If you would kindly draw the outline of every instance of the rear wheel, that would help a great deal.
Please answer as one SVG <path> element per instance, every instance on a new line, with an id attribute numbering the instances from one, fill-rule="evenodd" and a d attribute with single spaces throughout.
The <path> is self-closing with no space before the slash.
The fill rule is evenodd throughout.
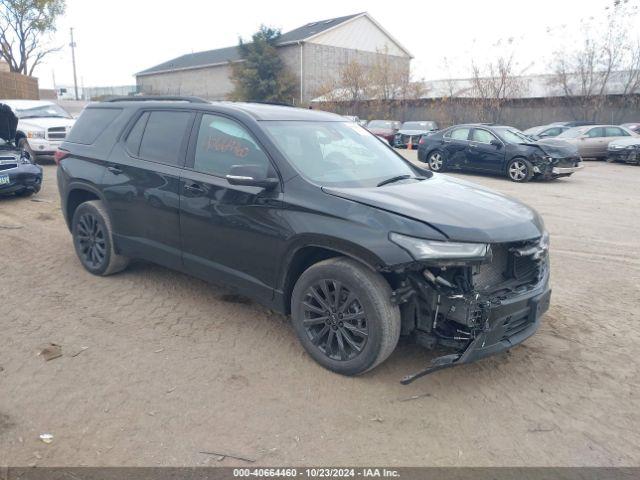
<path id="1" fill-rule="evenodd" d="M 510 180 L 520 183 L 528 182 L 533 176 L 533 168 L 530 162 L 523 158 L 515 158 L 510 161 L 507 167 L 507 174 Z"/>
<path id="2" fill-rule="evenodd" d="M 391 303 L 391 288 L 382 276 L 356 261 L 346 258 L 336 258 L 320 262 L 312 266 L 301 275 L 294 288 L 291 301 L 292 321 L 297 335 L 309 355 L 324 367 L 338 373 L 346 375 L 358 375 L 372 369 L 385 360 L 396 347 L 400 333 L 400 312 L 398 306 Z"/>
<path id="3" fill-rule="evenodd" d="M 431 170 L 437 172 L 444 170 L 444 157 L 442 153 L 438 151 L 435 151 L 430 154 L 428 158 L 427 162 Z"/>
<path id="4" fill-rule="evenodd" d="M 76 252 L 83 266 L 91 273 L 101 276 L 106 276 L 120 271 L 127 267 L 130 258 L 116 254 L 113 244 L 111 223 L 107 212 L 102 202 L 97 199 L 83 203 L 75 210 L 72 221 L 72 234 Z"/>

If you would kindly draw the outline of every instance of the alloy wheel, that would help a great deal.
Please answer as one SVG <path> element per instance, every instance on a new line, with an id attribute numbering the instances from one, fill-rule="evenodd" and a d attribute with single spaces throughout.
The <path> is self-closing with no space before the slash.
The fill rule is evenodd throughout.
<path id="1" fill-rule="evenodd" d="M 81 256 L 86 265 L 93 269 L 99 268 L 103 263 L 105 259 L 107 246 L 105 232 L 103 226 L 94 215 L 86 213 L 79 218 L 77 225 L 76 235 L 80 253 Z"/>
<path id="2" fill-rule="evenodd" d="M 527 167 L 524 162 L 517 160 L 512 162 L 509 168 L 509 175 L 513 180 L 518 181 L 522 181 L 527 175 Z"/>
<path id="3" fill-rule="evenodd" d="M 432 171 L 437 171 L 441 170 L 443 162 L 442 154 L 438 153 L 433 153 L 430 157 L 428 162 L 430 167 Z"/>
<path id="4" fill-rule="evenodd" d="M 305 293 L 303 304 L 304 314 L 303 326 L 312 344 L 332 360 L 343 361 L 351 360 L 359 355 L 363 351 L 369 336 L 369 328 L 365 312 L 361 302 L 357 295 L 339 281 L 333 280 L 321 280 L 309 287 Z"/>

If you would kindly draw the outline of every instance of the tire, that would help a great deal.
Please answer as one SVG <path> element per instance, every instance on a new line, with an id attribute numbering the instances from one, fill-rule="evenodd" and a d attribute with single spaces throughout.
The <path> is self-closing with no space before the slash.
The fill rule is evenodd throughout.
<path id="1" fill-rule="evenodd" d="M 95 275 L 104 276 L 116 273 L 126 268 L 130 262 L 129 258 L 114 252 L 111 221 L 102 202 L 97 199 L 80 204 L 75 210 L 72 221 L 72 233 L 74 246 L 79 259 L 86 270 Z"/>
<path id="2" fill-rule="evenodd" d="M 325 368 L 343 375 L 359 375 L 374 368 L 385 360 L 395 349 L 400 335 L 401 320 L 399 307 L 391 303 L 391 287 L 381 275 L 358 262 L 343 256 L 319 262 L 307 269 L 299 278 L 293 290 L 291 302 L 292 322 L 298 338 L 310 356 Z M 340 292 L 336 301 L 335 290 Z"/>
<path id="3" fill-rule="evenodd" d="M 445 161 L 443 153 L 439 151 L 431 152 L 427 158 L 427 162 L 431 171 L 437 172 L 441 172 L 445 170 Z"/>
<path id="4" fill-rule="evenodd" d="M 518 183 L 525 183 L 531 180 L 533 176 L 533 167 L 529 161 L 523 158 L 517 157 L 510 161 L 507 167 L 506 173 L 508 178 L 512 181 Z"/>
<path id="5" fill-rule="evenodd" d="M 31 161 L 35 164 L 37 163 L 35 154 L 28 143 L 28 141 L 26 138 L 22 138 L 19 140 L 17 145 L 19 149 L 26 151 L 29 155 L 31 159 Z"/>

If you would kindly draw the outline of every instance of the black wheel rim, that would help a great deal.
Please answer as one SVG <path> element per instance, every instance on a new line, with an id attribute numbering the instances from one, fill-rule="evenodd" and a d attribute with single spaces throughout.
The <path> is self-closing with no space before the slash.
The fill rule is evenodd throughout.
<path id="1" fill-rule="evenodd" d="M 303 302 L 304 314 L 303 325 L 310 341 L 325 355 L 333 360 L 342 361 L 352 360 L 363 352 L 369 336 L 369 326 L 363 306 L 357 295 L 337 280 L 321 280 L 308 288 Z"/>
<path id="2" fill-rule="evenodd" d="M 106 255 L 106 243 L 105 232 L 102 225 L 94 215 L 90 214 L 83 214 L 78 221 L 76 230 L 76 234 L 80 255 L 84 263 L 92 268 L 99 268 L 104 262 Z"/>

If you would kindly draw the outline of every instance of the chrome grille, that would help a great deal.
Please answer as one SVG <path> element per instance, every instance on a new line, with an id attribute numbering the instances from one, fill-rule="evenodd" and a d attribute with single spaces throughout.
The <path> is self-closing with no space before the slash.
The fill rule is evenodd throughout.
<path id="1" fill-rule="evenodd" d="M 66 127 L 53 127 L 48 129 L 47 134 L 48 138 L 54 140 L 61 140 L 66 138 Z"/>

